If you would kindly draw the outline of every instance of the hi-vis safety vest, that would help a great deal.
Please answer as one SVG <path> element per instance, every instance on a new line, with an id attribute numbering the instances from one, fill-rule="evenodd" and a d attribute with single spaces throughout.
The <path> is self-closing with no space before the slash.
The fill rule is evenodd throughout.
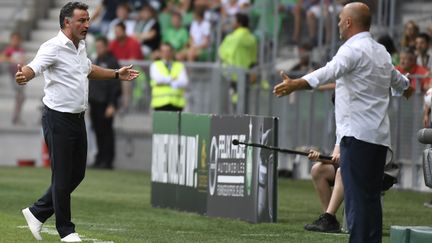
<path id="1" fill-rule="evenodd" d="M 184 88 L 175 89 L 168 85 L 157 85 L 156 81 L 152 80 L 151 79 L 152 93 L 151 107 L 156 108 L 161 107 L 167 105 L 172 105 L 180 108 L 184 108 L 186 104 L 186 100 L 184 96 Z M 184 68 L 183 64 L 179 62 L 173 62 L 171 70 L 168 69 L 164 62 L 159 60 L 154 63 L 159 73 L 164 76 L 169 76 L 173 79 L 177 78 Z"/>

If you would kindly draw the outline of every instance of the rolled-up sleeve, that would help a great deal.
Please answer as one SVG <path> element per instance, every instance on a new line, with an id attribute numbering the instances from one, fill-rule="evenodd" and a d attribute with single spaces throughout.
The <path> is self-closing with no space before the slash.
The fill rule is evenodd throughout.
<path id="1" fill-rule="evenodd" d="M 410 82 L 408 78 L 400 73 L 399 71 L 393 68 L 391 74 L 391 85 L 392 95 L 395 96 L 401 96 L 404 90 L 408 89 Z"/>
<path id="2" fill-rule="evenodd" d="M 312 88 L 316 88 L 321 85 L 330 81 L 334 81 L 342 76 L 346 73 L 352 70 L 358 58 L 355 51 L 350 48 L 346 46 L 342 46 L 337 53 L 330 62 L 328 62 L 325 66 L 310 73 L 302 77 L 302 79 L 306 80 Z"/>
<path id="3" fill-rule="evenodd" d="M 56 45 L 48 43 L 44 43 L 39 49 L 35 57 L 27 66 L 28 66 L 32 69 L 36 76 L 37 75 L 38 75 L 45 71 L 45 70 L 56 62 L 58 54 L 58 48 Z"/>

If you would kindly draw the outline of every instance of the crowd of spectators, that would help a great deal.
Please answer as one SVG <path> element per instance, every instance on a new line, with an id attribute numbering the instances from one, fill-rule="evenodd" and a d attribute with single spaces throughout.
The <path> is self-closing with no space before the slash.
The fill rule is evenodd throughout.
<path id="1" fill-rule="evenodd" d="M 174 49 L 176 59 L 183 61 L 213 61 L 216 55 L 215 37 L 215 27 L 217 23 L 221 23 L 224 35 L 230 33 L 233 28 L 236 13 L 244 13 L 250 8 L 251 0 L 222 0 L 218 1 L 196 0 L 170 0 L 166 1 L 158 0 L 104 0 L 96 9 L 91 17 L 92 21 L 90 33 L 96 36 L 106 36 L 110 42 L 110 48 L 117 59 L 142 60 L 155 60 L 160 58 L 159 47 L 162 43 L 169 43 Z M 138 43 L 141 53 L 136 53 Z"/>

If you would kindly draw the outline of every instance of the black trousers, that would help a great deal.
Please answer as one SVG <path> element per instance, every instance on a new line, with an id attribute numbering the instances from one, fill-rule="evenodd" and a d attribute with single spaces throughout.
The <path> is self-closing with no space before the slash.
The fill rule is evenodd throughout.
<path id="1" fill-rule="evenodd" d="M 90 102 L 90 116 L 93 128 L 95 132 L 98 151 L 95 160 L 94 164 L 101 167 L 108 168 L 112 168 L 113 161 L 115 156 L 115 138 L 113 126 L 113 117 L 109 118 L 105 117 L 105 112 L 108 105 L 109 104 L 97 102 Z"/>
<path id="2" fill-rule="evenodd" d="M 39 221 L 44 222 L 55 213 L 56 227 L 59 233 L 62 238 L 75 231 L 75 226 L 71 221 L 71 194 L 84 178 L 85 174 L 87 153 L 87 141 L 85 123 L 83 114 L 62 113 L 45 107 L 42 118 L 43 131 L 46 144 L 47 142 L 50 157 L 52 174 L 50 187 L 42 197 L 30 207 L 30 210 Z"/>
<path id="3" fill-rule="evenodd" d="M 347 215 L 347 221 L 350 234 L 349 243 L 373 243 L 382 241 L 382 218 L 381 195 L 384 168 L 387 151 L 387 147 L 380 145 L 368 143 L 357 139 L 353 137 L 344 137 L 340 143 L 341 174 L 344 186 L 345 202 L 345 211 Z"/>

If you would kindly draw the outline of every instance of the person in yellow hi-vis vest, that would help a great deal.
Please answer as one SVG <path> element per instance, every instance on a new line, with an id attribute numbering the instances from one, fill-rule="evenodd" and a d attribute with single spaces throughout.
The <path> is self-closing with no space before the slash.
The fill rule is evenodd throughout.
<path id="1" fill-rule="evenodd" d="M 164 111 L 182 111 L 186 105 L 185 88 L 188 83 L 188 78 L 184 64 L 180 62 L 173 60 L 173 47 L 167 43 L 162 43 L 160 49 L 161 59 L 153 62 L 150 67 L 150 73 L 152 93 L 151 107 L 157 111 L 163 110 Z"/>
<path id="2" fill-rule="evenodd" d="M 225 67 L 232 67 L 244 69 L 245 71 L 252 67 L 257 61 L 257 41 L 254 35 L 250 31 L 248 27 L 249 25 L 249 19 L 247 15 L 240 13 L 235 14 L 234 31 L 225 37 L 218 50 L 219 56 L 222 62 Z M 230 91 L 231 101 L 233 105 L 237 105 L 237 80 L 238 78 L 236 73 L 231 71 L 226 73 L 225 76 L 230 82 Z"/>

